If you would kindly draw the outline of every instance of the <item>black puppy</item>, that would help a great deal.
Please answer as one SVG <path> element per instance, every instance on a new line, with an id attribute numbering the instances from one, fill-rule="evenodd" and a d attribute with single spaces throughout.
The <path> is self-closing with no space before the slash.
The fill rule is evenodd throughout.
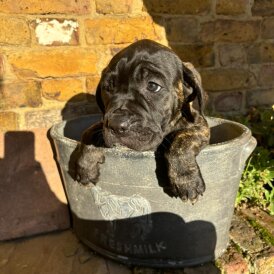
<path id="1" fill-rule="evenodd" d="M 76 166 L 77 180 L 83 184 L 96 183 L 99 175 L 99 164 L 104 162 L 104 156 L 100 147 L 104 146 L 109 147 L 120 145 L 139 151 L 156 150 L 165 141 L 165 149 L 164 154 L 168 167 L 168 174 L 173 194 L 184 200 L 190 199 L 193 203 L 205 190 L 205 185 L 195 158 L 199 153 L 209 142 L 209 129 L 203 113 L 204 101 L 204 95 L 199 74 L 190 63 L 183 63 L 175 53 L 166 47 L 150 40 L 141 40 L 127 47 L 114 56 L 107 67 L 103 71 L 96 93 L 97 102 L 103 113 L 103 121 L 90 127 L 84 132 L 79 150 L 80 155 Z M 193 109 L 191 102 L 197 98 L 198 110 Z"/>

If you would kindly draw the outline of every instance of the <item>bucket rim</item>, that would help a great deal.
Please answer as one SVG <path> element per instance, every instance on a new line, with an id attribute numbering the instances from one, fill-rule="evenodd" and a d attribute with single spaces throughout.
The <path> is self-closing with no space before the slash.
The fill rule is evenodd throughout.
<path id="1" fill-rule="evenodd" d="M 243 132 L 238 136 L 227 141 L 212 144 L 208 144 L 199 154 L 206 154 L 210 151 L 211 152 L 216 150 L 225 149 L 229 146 L 230 147 L 242 145 L 246 144 L 252 137 L 251 130 L 246 126 L 238 122 L 226 119 L 208 116 L 206 116 L 207 121 L 215 124 L 215 126 L 223 124 L 228 123 L 237 127 Z M 81 141 L 74 140 L 67 137 L 60 133 L 60 129 L 64 128 L 67 122 L 74 121 L 80 119 L 89 118 L 94 117 L 94 119 L 102 117 L 100 114 L 92 114 L 90 115 L 86 115 L 71 119 L 59 122 L 53 125 L 50 129 L 50 135 L 53 139 L 65 144 L 70 147 L 76 147 Z M 99 148 L 108 154 L 115 154 L 139 158 L 150 157 L 155 157 L 155 151 L 137 151 L 121 146 L 111 148 Z"/>

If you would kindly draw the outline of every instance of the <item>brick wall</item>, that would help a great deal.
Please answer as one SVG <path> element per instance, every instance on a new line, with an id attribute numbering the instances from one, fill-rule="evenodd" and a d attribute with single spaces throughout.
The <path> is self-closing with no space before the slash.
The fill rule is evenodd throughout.
<path id="1" fill-rule="evenodd" d="M 6 153 L 15 147 L 13 157 L 18 157 L 16 164 L 20 162 L 22 171 L 32 165 L 33 171 L 37 175 L 37 165 L 35 161 L 40 163 L 39 172 L 44 174 L 44 183 L 49 185 L 48 195 L 53 192 L 52 213 L 42 211 L 50 209 L 41 206 L 40 214 L 45 214 L 46 224 L 50 224 L 48 230 L 65 226 L 64 222 L 57 225 L 52 215 L 65 201 L 64 193 L 60 189 L 61 183 L 46 136 L 47 129 L 55 122 L 83 114 L 98 112 L 93 96 L 102 70 L 116 52 L 127 45 L 139 39 L 148 38 L 158 41 L 173 48 L 183 60 L 192 62 L 201 72 L 204 86 L 209 94 L 208 109 L 226 113 L 244 112 L 249 106 L 274 104 L 273 88 L 274 84 L 274 0 L 114 0 L 19 0 L 1 0 L 0 5 L 0 132 L 0 171 L 3 185 L 1 195 L 5 195 L 8 190 L 16 202 L 16 195 L 23 195 L 20 189 L 3 190 L 17 171 L 16 183 L 24 183 L 21 174 L 15 166 L 11 170 L 7 169 L 7 162 L 12 160 Z M 25 213 L 29 221 L 16 235 L 29 235 L 37 213 Z M 24 166 L 24 157 L 15 151 L 25 150 L 32 146 L 35 157 L 30 165 Z M 24 217 L 13 218 L 8 210 L 6 215 L 12 219 L 15 225 L 22 227 Z M 15 135 L 18 130 L 24 130 L 26 134 Z M 31 139 L 33 144 L 25 145 Z M 44 191 L 41 187 L 41 193 L 36 195 L 43 195 Z M 23 201 L 32 196 L 28 194 Z M 6 219 L 0 216 L 3 223 Z M 39 231 L 35 227 L 32 231 Z M 30 138 L 30 132 L 34 135 Z M 16 138 L 21 141 L 15 142 Z"/>
<path id="2" fill-rule="evenodd" d="M 1 77 L 0 104 L 0 126 L 2 130 L 23 129 L 30 129 L 34 127 L 46 127 L 61 119 L 61 110 L 67 106 L 67 118 L 72 116 L 79 103 L 82 107 L 76 114 L 96 111 L 96 106 L 85 104 L 89 94 L 93 94 L 102 70 L 113 54 L 128 44 L 142 38 L 150 38 L 168 45 L 176 51 L 183 60 L 193 62 L 201 71 L 204 87 L 210 94 L 209 108 L 221 112 L 242 112 L 251 105 L 263 105 L 273 103 L 274 63 L 274 0 L 172 0 L 120 0 L 116 1 L 106 0 L 52 1 L 24 0 L 16 2 L 10 0 L 0 1 L 0 22 L 1 26 L 0 39 L 0 73 Z"/>

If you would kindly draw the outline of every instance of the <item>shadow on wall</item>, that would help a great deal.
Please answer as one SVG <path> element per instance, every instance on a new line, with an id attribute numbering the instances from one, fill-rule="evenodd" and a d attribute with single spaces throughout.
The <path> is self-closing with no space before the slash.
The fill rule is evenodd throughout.
<path id="1" fill-rule="evenodd" d="M 90 115 L 94 114 L 95 115 L 100 116 L 100 111 L 97 105 L 95 96 L 90 94 L 84 93 L 79 93 L 68 100 L 65 105 L 61 112 L 62 120 L 67 121 L 64 128 L 64 136 L 67 136 L 68 138 L 80 141 L 82 132 L 78 130 L 71 130 L 76 122 L 78 127 L 80 127 L 78 119 L 77 121 L 73 120 L 82 116 Z M 53 139 L 50 135 L 50 129 L 47 134 L 47 138 L 49 139 L 56 163 L 60 177 L 64 187 L 64 184 L 61 170 L 57 160 L 57 154 Z M 86 100 L 82 101 L 84 97 Z M 68 196 L 67 199 L 68 201 Z"/>
<path id="2" fill-rule="evenodd" d="M 144 8 L 156 24 L 165 28 L 165 36 L 169 46 L 179 57 L 184 62 L 189 62 L 193 64 L 195 68 L 204 67 L 211 66 L 214 62 L 214 54 L 213 54 L 210 46 L 206 45 L 197 44 L 197 26 L 195 20 L 186 16 L 179 16 L 184 15 L 184 11 L 186 5 L 184 1 L 167 1 L 143 0 Z M 210 101 L 209 94 L 205 91 L 205 113 L 207 113 L 210 107 Z M 197 99 L 192 103 L 195 109 L 197 105 Z M 175 15 L 171 17 L 168 15 Z"/>
<path id="3" fill-rule="evenodd" d="M 0 240 L 4 240 L 26 236 L 59 229 L 63 229 L 68 227 L 67 206 L 61 202 L 50 189 L 45 175 L 40 163 L 35 160 L 35 137 L 33 132 L 27 131 L 11 131 L 4 134 L 4 158 L 0 159 L 0 172 L 1 176 L 0 185 Z"/>
<path id="4" fill-rule="evenodd" d="M 64 121 L 65 121 L 84 115 L 100 113 L 100 111 L 96 101 L 95 95 L 84 93 L 80 93 L 70 98 L 66 103 L 66 104 L 62 110 L 61 114 L 63 122 Z M 84 98 L 86 99 L 84 100 L 80 100 Z"/>
<path id="5" fill-rule="evenodd" d="M 166 15 L 171 15 L 170 11 L 173 10 L 171 6 L 175 6 L 175 10 L 177 10 L 176 6 L 178 5 L 178 1 L 174 1 L 172 4 L 173 1 L 163 1 L 147 0 L 143 0 L 144 8 L 144 9 L 151 17 L 156 24 L 161 26 L 164 27 L 165 31 L 166 39 L 168 43 L 169 46 L 171 47 L 172 42 L 180 41 L 182 37 L 180 36 L 184 35 L 186 31 L 183 24 L 180 24 L 180 18 L 178 17 L 176 21 L 175 20 L 165 16 Z M 181 28 L 181 35 L 178 32 L 175 36 L 175 31 L 179 30 L 179 25 Z M 170 27 L 172 23 L 177 26 L 175 30 Z M 189 28 L 187 31 L 189 34 L 191 31 Z M 177 14 L 179 14 L 178 11 Z"/>
<path id="6" fill-rule="evenodd" d="M 80 93 L 70 98 L 66 103 L 66 104 L 62 110 L 61 114 L 63 122 L 64 121 L 65 121 L 84 115 L 99 113 L 100 111 L 97 105 L 96 100 L 94 95 L 86 93 Z"/>
<path id="7" fill-rule="evenodd" d="M 200 45 L 195 43 L 197 39 L 197 29 L 196 22 L 190 18 L 186 17 L 177 16 L 169 17 L 170 14 L 175 15 L 180 15 L 185 5 L 184 1 L 163 1 L 147 0 L 143 0 L 144 7 L 147 12 L 152 18 L 155 23 L 165 28 L 165 33 L 168 44 L 171 49 L 180 57 L 182 61 L 187 62 L 191 62 L 195 67 L 206 66 L 211 65 L 214 58 L 210 49 L 205 46 Z M 191 45 L 186 45 L 187 43 L 191 43 Z"/>

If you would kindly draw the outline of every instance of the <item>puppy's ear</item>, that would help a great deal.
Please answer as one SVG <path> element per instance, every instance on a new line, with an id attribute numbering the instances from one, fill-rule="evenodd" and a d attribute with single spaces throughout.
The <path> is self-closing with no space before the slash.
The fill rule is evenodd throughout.
<path id="1" fill-rule="evenodd" d="M 97 103 L 103 114 L 105 114 L 105 108 L 102 100 L 101 89 L 101 79 L 100 82 L 98 84 L 96 91 L 96 99 Z"/>
<path id="2" fill-rule="evenodd" d="M 194 101 L 197 97 L 198 109 L 198 111 L 200 115 L 204 116 L 204 100 L 205 102 L 204 95 L 205 97 L 204 91 L 202 87 L 201 81 L 201 77 L 199 73 L 194 67 L 191 63 L 184 63 L 184 61 L 182 65 L 183 77 L 183 89 L 184 95 L 183 110 L 187 109 L 190 112 L 187 114 L 191 114 L 190 109 L 189 103 Z"/>

